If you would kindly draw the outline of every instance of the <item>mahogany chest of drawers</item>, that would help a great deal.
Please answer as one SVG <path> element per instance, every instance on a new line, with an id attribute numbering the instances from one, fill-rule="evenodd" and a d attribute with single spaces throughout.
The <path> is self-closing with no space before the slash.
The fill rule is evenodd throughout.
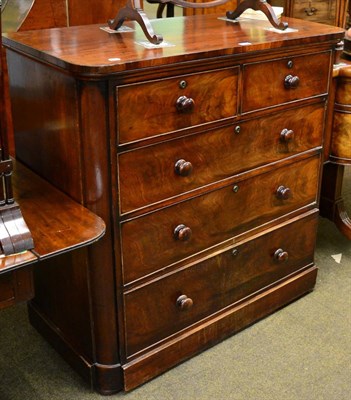
<path id="1" fill-rule="evenodd" d="M 67 28 L 7 35 L 4 40 L 7 50 L 15 126 L 17 158 L 103 218 L 107 226 L 106 236 L 94 245 L 45 262 L 45 268 L 37 267 L 34 280 L 36 296 L 30 305 L 30 317 L 33 324 L 98 391 L 106 394 L 131 389 L 271 313 L 313 289 L 317 272 L 314 259 L 325 113 L 335 46 L 344 33 L 341 29 L 289 19 L 293 31 L 274 32 L 267 21 L 226 22 L 212 15 L 153 21 L 155 26 L 172 46 L 148 49 L 138 42 L 144 40 L 141 31 L 109 34 L 95 26 Z"/>

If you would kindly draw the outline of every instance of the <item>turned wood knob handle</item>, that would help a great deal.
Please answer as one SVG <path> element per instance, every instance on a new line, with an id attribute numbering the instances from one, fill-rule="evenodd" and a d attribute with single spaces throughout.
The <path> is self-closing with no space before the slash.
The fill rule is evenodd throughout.
<path id="1" fill-rule="evenodd" d="M 179 224 L 174 230 L 174 238 L 180 241 L 187 241 L 191 238 L 192 234 L 192 232 L 191 228 L 188 227 L 183 224 Z"/>
<path id="2" fill-rule="evenodd" d="M 294 138 L 294 131 L 289 129 L 283 129 L 281 132 L 280 137 L 283 142 L 289 142 L 293 140 Z"/>
<path id="3" fill-rule="evenodd" d="M 176 103 L 176 107 L 179 112 L 188 112 L 193 110 L 195 103 L 193 99 L 186 96 L 181 96 L 177 99 Z"/>
<path id="4" fill-rule="evenodd" d="M 193 167 L 191 163 L 191 162 L 186 161 L 183 159 L 181 159 L 176 162 L 174 167 L 177 174 L 184 177 L 190 175 L 192 171 Z"/>
<path id="5" fill-rule="evenodd" d="M 300 81 L 298 76 L 294 76 L 289 74 L 285 77 L 284 84 L 287 89 L 294 89 L 298 87 Z"/>
<path id="6" fill-rule="evenodd" d="M 276 191 L 276 196 L 280 199 L 286 200 L 290 198 L 291 196 L 291 192 L 290 188 L 283 186 L 279 186 L 277 190 Z"/>
<path id="7" fill-rule="evenodd" d="M 289 257 L 288 252 L 284 251 L 284 250 L 280 248 L 276 250 L 274 254 L 274 259 L 279 262 L 283 262 L 287 261 Z"/>
<path id="8" fill-rule="evenodd" d="M 176 303 L 177 307 L 181 310 L 185 310 L 190 309 L 193 305 L 193 300 L 187 296 L 186 295 L 182 295 L 177 298 Z"/>

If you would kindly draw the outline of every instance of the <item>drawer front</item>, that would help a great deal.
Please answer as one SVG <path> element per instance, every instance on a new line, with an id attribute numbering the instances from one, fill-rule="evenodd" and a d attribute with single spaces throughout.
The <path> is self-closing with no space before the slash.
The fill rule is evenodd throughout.
<path id="1" fill-rule="evenodd" d="M 326 94 L 328 90 L 330 59 L 331 52 L 325 52 L 318 54 L 286 58 L 277 60 L 258 63 L 248 64 L 244 65 L 243 80 L 243 89 L 242 113 L 278 105 L 320 95 Z"/>
<path id="2" fill-rule="evenodd" d="M 209 72 L 180 76 L 169 79 L 117 87 L 117 109 L 118 143 L 124 143 L 131 142 L 168 132 L 182 129 L 234 116 L 237 112 L 237 97 L 239 68 L 235 67 Z"/>
<path id="3" fill-rule="evenodd" d="M 123 223 L 121 227 L 122 235 L 122 250 L 124 277 L 126 283 L 158 270 L 200 251 L 229 239 L 234 236 L 296 209 L 316 202 L 317 189 L 319 178 L 320 157 L 316 156 L 261 174 L 203 195 Z"/>
<path id="4" fill-rule="evenodd" d="M 127 352 L 129 356 L 206 317 L 239 300 L 264 288 L 309 264 L 313 263 L 313 256 L 315 244 L 317 221 L 317 214 L 310 216 L 248 242 L 237 247 L 159 280 L 130 292 L 125 295 L 125 309 Z"/>
<path id="5" fill-rule="evenodd" d="M 335 99 L 333 119 L 332 136 L 330 154 L 333 161 L 337 162 L 350 164 L 351 158 L 351 80 L 346 67 L 345 72 L 346 77 L 341 73 L 337 80 L 336 95 Z"/>
<path id="6" fill-rule="evenodd" d="M 339 160 L 341 164 L 345 163 L 349 164 L 351 159 L 351 113 L 343 113 L 335 111 L 334 114 L 333 127 L 331 147 L 330 154 L 334 162 L 335 161 Z M 350 109 L 351 112 L 351 106 Z"/>
<path id="7" fill-rule="evenodd" d="M 336 0 L 316 0 L 312 1 L 302 0 L 294 0 L 293 11 L 292 17 L 296 18 L 303 19 L 311 21 L 316 22 L 324 23 L 334 25 L 336 24 Z"/>
<path id="8" fill-rule="evenodd" d="M 128 152 L 119 155 L 119 178 L 121 214 L 195 189 L 229 177 L 239 172 L 295 154 L 321 145 L 324 119 L 324 102 L 310 106 L 287 111 L 268 117 L 247 121 L 236 125 L 201 133 Z"/>

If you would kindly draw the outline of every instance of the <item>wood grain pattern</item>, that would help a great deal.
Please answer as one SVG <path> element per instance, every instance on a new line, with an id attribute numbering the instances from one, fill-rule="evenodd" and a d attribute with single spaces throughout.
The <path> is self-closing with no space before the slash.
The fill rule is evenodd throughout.
<path id="1" fill-rule="evenodd" d="M 168 79 L 128 86 L 117 87 L 118 139 L 119 143 L 125 143 L 147 137 L 182 129 L 217 120 L 232 117 L 237 114 L 238 67 L 199 74 L 186 75 Z M 192 99 L 194 104 L 191 110 L 183 112 L 176 107 L 177 99 L 183 96 Z"/>
<path id="2" fill-rule="evenodd" d="M 19 60 L 17 55 L 10 53 L 8 62 L 12 64 L 11 80 L 16 82 L 16 85 L 12 85 L 11 91 L 14 126 L 16 132 L 15 141 L 17 157 L 25 164 L 30 165 L 33 170 L 54 184 L 77 201 L 81 203 L 82 189 L 78 183 L 80 179 L 80 159 L 75 155 L 77 150 L 81 145 L 79 136 L 75 134 L 78 122 L 78 116 L 76 107 L 77 101 L 73 78 L 67 76 L 65 80 L 60 80 L 61 76 L 50 72 L 50 79 L 44 81 L 40 77 L 49 73 L 48 67 L 37 64 L 36 69 L 29 80 L 22 72 L 22 68 L 27 69 L 31 68 L 29 59 Z M 58 89 L 56 85 L 60 85 L 61 96 L 56 99 L 53 105 L 54 92 Z M 49 120 L 53 122 L 50 125 L 43 122 Z M 39 91 L 43 94 L 40 97 L 36 95 Z M 22 63 L 21 68 L 17 67 L 18 62 Z"/>
<path id="3" fill-rule="evenodd" d="M 294 102 L 298 99 L 306 98 L 324 94 L 328 92 L 329 76 L 328 72 L 331 53 L 329 52 L 317 54 L 314 57 L 308 56 L 285 58 L 264 63 L 244 65 L 243 84 L 245 89 L 243 93 L 242 112 L 248 112 L 263 108 L 267 108 L 282 103 Z M 285 78 L 290 75 L 298 77 L 300 82 L 296 88 L 288 88 L 284 87 Z"/>
<path id="4" fill-rule="evenodd" d="M 35 245 L 34 250 L 38 257 L 42 259 L 64 251 L 68 251 L 87 244 L 92 243 L 99 239 L 105 233 L 105 225 L 103 220 L 53 187 L 19 164 L 16 164 L 16 170 L 13 181 L 14 192 L 33 237 Z"/>
<path id="5" fill-rule="evenodd" d="M 127 293 L 125 298 L 126 338 L 127 354 L 130 356 L 178 331 L 183 329 L 233 303 L 264 288 L 313 262 L 317 222 L 316 214 L 285 227 L 231 249 L 214 257 L 132 291 Z M 176 300 L 181 294 L 185 294 L 193 300 L 193 306 L 187 310 L 179 310 L 176 306 Z M 281 247 L 289 253 L 289 259 L 279 264 L 274 258 L 274 252 Z"/>
<path id="6" fill-rule="evenodd" d="M 265 29 L 270 26 L 269 22 L 263 21 L 248 21 L 237 23 L 223 21 L 212 15 L 201 15 L 183 19 L 179 18 L 155 20 L 153 23 L 155 32 L 168 32 L 164 39 L 176 46 L 146 50 L 136 42 L 144 39 L 142 32 L 137 27 L 135 32 L 115 34 L 108 34 L 100 29 L 100 25 L 82 26 L 63 28 L 59 30 L 42 30 L 34 32 L 26 32 L 6 34 L 3 39 L 5 46 L 25 52 L 35 57 L 39 55 L 42 62 L 46 62 L 74 73 L 102 76 L 107 74 L 139 68 L 152 67 L 204 58 L 245 54 L 252 52 L 274 49 L 282 49 L 288 46 L 320 45 L 320 37 L 323 36 L 323 44 L 333 43 L 345 35 L 342 29 L 324 25 L 315 25 L 302 20 L 292 19 L 286 19 L 296 31 L 288 33 L 275 33 Z"/>
<path id="7" fill-rule="evenodd" d="M 124 384 L 125 390 L 131 390 L 146 381 L 150 380 L 150 371 L 155 371 L 160 374 L 183 361 L 217 343 L 229 336 L 241 330 L 253 322 L 255 322 L 277 310 L 277 298 L 280 305 L 285 305 L 311 291 L 315 284 L 317 275 L 317 268 L 312 266 L 296 276 L 295 275 L 262 293 L 249 299 L 242 304 L 232 307 L 210 320 L 182 335 L 160 347 L 157 352 L 151 351 L 145 356 L 133 362 L 127 363 L 124 370 Z"/>
<path id="8" fill-rule="evenodd" d="M 321 146 L 324 117 L 324 103 L 320 103 L 305 107 L 301 107 L 257 119 L 239 121 L 233 125 L 188 136 L 170 141 L 165 141 L 158 144 L 119 154 L 118 160 L 119 168 L 119 181 L 121 212 L 124 213 L 195 189 L 208 184 L 225 179 L 243 171 Z M 175 163 L 182 158 L 192 163 L 192 171 L 186 176 L 180 176 L 175 173 Z M 286 127 L 294 132 L 294 137 L 291 141 L 285 142 L 281 139 L 281 133 Z"/>
<path id="9" fill-rule="evenodd" d="M 107 229 L 104 237 L 92 246 L 45 261 L 45 268 L 35 274 L 37 297 L 31 303 L 31 320 L 44 335 L 100 393 L 109 394 L 123 389 L 128 390 L 155 376 L 168 368 L 265 316 L 313 288 L 316 274 L 311 252 L 315 229 L 315 218 L 305 219 L 306 225 L 299 225 L 298 221 L 316 213 L 321 167 L 324 104 L 327 100 L 331 61 L 334 46 L 344 33 L 341 29 L 289 19 L 297 31 L 279 34 L 266 30 L 270 23 L 263 22 L 227 23 L 212 15 L 154 21 L 155 28 L 170 33 L 164 38 L 176 46 L 152 49 L 146 49 L 134 41 L 145 39 L 138 28 L 135 32 L 111 34 L 101 31 L 97 25 L 11 34 L 5 38 L 10 66 L 17 69 L 10 78 L 16 116 L 27 116 L 27 127 L 15 129 L 21 156 L 49 180 L 105 220 Z M 274 77 L 268 75 L 264 65 L 295 57 L 305 60 L 308 69 L 321 54 L 319 67 L 328 75 L 316 93 L 309 89 L 303 90 L 295 100 L 285 102 L 284 90 L 275 86 L 273 107 L 243 113 L 239 106 L 246 91 L 243 75 L 244 65 L 263 65 L 262 74 L 252 83 L 256 94 L 260 83 L 268 80 L 274 85 Z M 197 297 L 181 289 L 197 288 L 196 283 L 184 278 L 175 279 L 180 286 L 174 289 L 168 276 L 181 277 L 199 270 L 199 264 L 213 277 L 221 276 L 215 261 L 220 259 L 226 271 L 230 269 L 227 253 L 240 240 L 247 269 L 239 263 L 243 276 L 237 287 L 240 294 L 251 293 L 249 298 L 239 298 L 225 292 L 217 298 L 220 310 L 203 294 L 206 303 L 197 315 Z M 169 289 L 166 295 L 178 312 L 196 314 L 193 326 L 176 325 L 177 333 L 144 309 L 140 319 L 147 332 L 134 332 L 135 318 L 129 315 L 135 294 L 135 304 L 141 304 L 138 291 L 145 294 L 144 304 L 152 303 L 154 293 L 146 288 L 164 281 Z M 284 244 L 277 239 L 271 257 L 299 237 L 307 233 L 306 253 L 296 249 L 296 264 L 282 261 L 276 269 L 267 257 L 268 242 L 258 237 L 274 237 L 274 230 L 288 226 Z M 204 120 L 190 121 L 182 127 L 169 120 L 169 108 L 185 93 L 187 99 L 180 101 L 187 117 L 198 109 L 199 101 L 191 102 L 191 84 L 183 89 L 179 77 L 195 76 L 201 101 L 206 104 Z M 234 90 L 220 84 L 225 93 L 215 90 L 220 71 L 239 71 L 230 82 L 238 85 L 235 102 L 229 97 L 237 114 L 224 118 L 216 106 Z M 171 192 L 166 160 L 172 158 L 171 171 L 178 179 L 192 180 L 205 156 L 216 166 L 211 171 L 207 170 L 191 190 L 182 183 Z M 149 104 L 161 94 L 168 114 L 147 130 L 143 128 L 147 112 L 162 114 L 162 107 Z M 138 120 L 139 131 L 119 142 L 118 133 L 122 118 L 127 127 Z M 40 164 L 38 155 L 47 151 L 64 173 L 71 174 L 66 180 L 49 165 L 49 156 Z M 129 195 L 134 199 L 128 212 L 120 213 L 122 184 L 124 208 Z M 181 150 L 185 171 L 174 169 L 179 160 L 177 150 Z M 210 80 L 214 103 L 204 94 Z M 202 274 L 198 287 L 212 287 Z M 42 114 L 33 100 L 45 103 L 46 112 Z M 152 340 L 152 323 L 162 328 Z M 299 132 L 298 118 L 305 121 L 303 131 Z M 135 89 L 138 94 L 139 103 L 129 94 Z M 126 89 L 123 98 L 117 98 L 119 89 Z M 266 274 L 255 265 L 268 265 Z M 283 199 L 277 197 L 277 189 L 282 186 Z M 131 111 L 120 103 L 131 101 Z M 279 127 L 282 121 L 291 122 L 291 126 Z M 169 82 L 178 84 L 176 93 L 170 86 Z M 25 95 L 29 87 L 36 96 Z M 148 197 L 148 183 L 154 193 Z M 162 309 L 169 307 L 162 298 Z M 277 137 L 272 131 L 279 125 Z M 239 149 L 229 152 L 236 143 Z M 148 100 L 146 90 L 153 93 Z M 49 108 L 57 103 L 57 111 Z M 157 185 L 161 195 L 155 194 Z M 240 122 L 240 133 L 235 131 Z"/>
<path id="10" fill-rule="evenodd" d="M 350 93 L 351 83 L 351 68 L 348 61 L 348 65 L 338 70 L 337 76 L 334 78 L 336 81 L 336 92 L 334 110 L 334 115 L 330 153 L 330 159 L 335 162 L 349 164 L 351 163 L 351 116 L 351 97 Z"/>
<path id="11" fill-rule="evenodd" d="M 123 237 L 122 249 L 124 269 L 124 282 L 128 283 L 185 258 L 231 238 L 240 233 L 297 209 L 310 205 L 314 206 L 317 199 L 316 190 L 319 178 L 320 160 L 318 156 L 292 164 L 284 168 L 277 168 L 269 174 L 262 174 L 246 180 L 242 177 L 221 189 L 172 206 L 136 219 L 122 223 L 121 229 Z M 190 227 L 193 233 L 191 239 L 185 242 L 176 241 L 173 236 L 173 229 L 181 223 Z M 279 200 L 276 196 L 276 190 L 282 184 L 290 188 L 292 193 L 291 199 L 286 200 Z M 236 183 L 239 187 L 238 193 L 232 191 Z"/>
<path id="12" fill-rule="evenodd" d="M 5 274 L 12 270 L 21 268 L 55 255 L 75 249 L 97 241 L 105 233 L 105 225 L 102 219 L 68 197 L 47 182 L 37 176 L 18 162 L 14 162 L 13 187 L 15 197 L 18 201 L 25 220 L 29 227 L 32 234 L 35 246 L 33 250 L 5 257 L 0 257 L 0 275 Z"/>

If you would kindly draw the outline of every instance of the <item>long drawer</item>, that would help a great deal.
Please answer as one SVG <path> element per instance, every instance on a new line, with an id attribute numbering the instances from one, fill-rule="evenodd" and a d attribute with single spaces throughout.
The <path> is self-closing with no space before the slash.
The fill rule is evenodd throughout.
<path id="1" fill-rule="evenodd" d="M 117 109 L 118 143 L 122 144 L 165 133 L 235 116 L 237 112 L 237 96 L 239 67 L 234 67 L 201 73 L 179 76 L 172 78 L 116 87 Z"/>
<path id="2" fill-rule="evenodd" d="M 324 53 L 286 58 L 271 61 L 248 64 L 244 65 L 243 72 L 243 85 L 242 108 L 243 113 L 313 97 L 327 94 L 328 90 L 330 63 L 331 52 L 324 52 Z"/>
<path id="3" fill-rule="evenodd" d="M 125 294 L 124 298 L 125 304 L 126 341 L 127 357 L 208 316 L 264 288 L 313 262 L 317 222 L 317 214 L 315 213 L 295 222 L 224 252 L 216 256 Z"/>
<path id="4" fill-rule="evenodd" d="M 127 283 L 158 270 L 200 251 L 229 239 L 237 235 L 302 207 L 316 203 L 320 164 L 320 157 L 317 155 L 264 173 L 258 174 L 250 178 L 242 180 L 214 191 L 125 222 L 121 223 L 122 239 L 122 253 L 124 280 Z"/>
<path id="5" fill-rule="evenodd" d="M 122 214 L 142 207 L 195 189 L 226 178 L 238 173 L 263 164 L 272 162 L 322 145 L 322 137 L 324 117 L 324 102 L 301 108 L 293 109 L 267 117 L 250 120 L 237 124 L 169 141 L 120 154 L 118 158 L 119 171 L 120 209 Z"/>

